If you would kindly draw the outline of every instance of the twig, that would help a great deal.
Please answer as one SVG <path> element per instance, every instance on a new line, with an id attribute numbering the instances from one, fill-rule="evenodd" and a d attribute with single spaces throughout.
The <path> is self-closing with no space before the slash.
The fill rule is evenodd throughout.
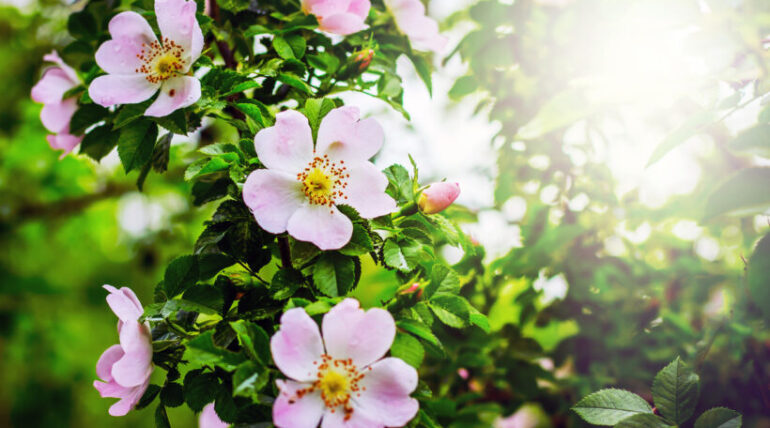
<path id="1" fill-rule="evenodd" d="M 292 269 L 292 265 L 291 258 L 289 242 L 287 237 L 283 236 L 278 238 L 278 244 L 282 262 L 282 267 L 285 269 Z"/>

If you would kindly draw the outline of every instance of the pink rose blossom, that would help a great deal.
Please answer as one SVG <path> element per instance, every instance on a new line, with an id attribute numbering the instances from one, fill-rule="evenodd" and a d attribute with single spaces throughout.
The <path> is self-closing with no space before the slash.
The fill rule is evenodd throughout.
<path id="1" fill-rule="evenodd" d="M 40 115 L 43 124 L 52 134 L 47 136 L 47 141 L 53 150 L 64 150 L 60 158 L 72 151 L 82 140 L 83 136 L 76 136 L 69 133 L 71 119 L 77 109 L 77 101 L 73 98 L 62 98 L 65 93 L 80 84 L 80 80 L 74 70 L 62 61 L 55 50 L 42 58 L 46 61 L 56 63 L 55 67 L 47 69 L 40 80 L 31 90 L 31 97 L 34 101 L 45 104 Z"/>
<path id="2" fill-rule="evenodd" d="M 383 130 L 374 119 L 359 120 L 359 110 L 354 107 L 340 107 L 329 112 L 320 125 L 315 149 L 307 118 L 297 111 L 288 110 L 277 114 L 275 126 L 263 129 L 255 136 L 255 148 L 261 162 L 268 169 L 258 169 L 250 174 L 243 187 L 243 198 L 259 225 L 266 231 L 276 234 L 286 232 L 298 240 L 311 242 L 323 250 L 339 249 L 349 242 L 353 228 L 351 220 L 336 207 L 340 204 L 351 205 L 363 218 L 373 218 L 393 212 L 396 208 L 396 202 L 384 192 L 388 184 L 387 177 L 368 160 L 380 150 L 383 139 Z"/>
<path id="3" fill-rule="evenodd" d="M 89 88 L 89 95 L 96 103 L 106 107 L 114 105 L 139 103 L 148 99 L 160 90 L 160 96 L 145 110 L 145 115 L 160 117 L 165 116 L 180 108 L 192 105 L 200 98 L 201 88 L 199 80 L 193 76 L 187 75 L 193 63 L 199 58 L 203 45 L 203 35 L 196 18 L 196 3 L 191 0 L 155 0 L 155 10 L 162 37 L 159 42 L 147 21 L 136 12 L 123 12 L 110 19 L 109 30 L 112 38 L 101 45 L 95 55 L 96 63 L 109 74 L 95 78 Z"/>
<path id="4" fill-rule="evenodd" d="M 441 182 L 431 184 L 428 188 L 423 191 L 418 200 L 418 205 L 421 211 L 426 214 L 434 214 L 442 211 L 448 207 L 456 200 L 460 193 L 460 188 L 458 183 Z"/>
<path id="5" fill-rule="evenodd" d="M 348 35 L 362 30 L 368 27 L 364 23 L 370 9 L 370 0 L 302 0 L 302 9 L 305 14 L 314 14 L 319 22 L 319 29 L 326 32 L 342 35 Z"/>
<path id="6" fill-rule="evenodd" d="M 142 324 L 137 321 L 144 312 L 141 304 L 132 290 L 126 287 L 117 289 L 109 285 L 104 286 L 110 293 L 106 299 L 111 309 L 118 317 L 118 331 L 120 339 L 120 344 L 111 346 L 101 356 L 96 366 L 97 374 L 103 381 L 94 381 L 94 386 L 103 398 L 121 398 L 118 402 L 112 405 L 109 410 L 109 414 L 113 416 L 121 416 L 125 415 L 134 408 L 148 387 L 153 369 L 152 364 L 153 350 L 149 326 L 146 322 Z"/>
<path id="7" fill-rule="evenodd" d="M 429 50 L 439 53 L 443 51 L 448 41 L 446 37 L 440 35 L 438 24 L 434 19 L 427 17 L 424 5 L 420 0 L 385 0 L 386 7 L 390 10 L 394 17 L 397 26 L 401 32 L 408 36 L 410 42 L 415 49 L 422 50 Z"/>
<path id="8" fill-rule="evenodd" d="M 271 339 L 271 351 L 276 365 L 290 380 L 277 380 L 280 393 L 273 405 L 273 423 L 280 428 L 314 428 L 321 422 L 321 428 L 353 427 L 366 428 L 403 426 L 417 414 L 419 403 L 409 395 L 416 389 L 418 378 L 417 371 L 400 359 L 392 357 L 384 358 L 394 340 L 396 329 L 392 316 L 384 309 L 375 308 L 363 311 L 355 299 L 345 299 L 334 307 L 323 318 L 322 325 L 323 339 L 317 325 L 302 308 L 292 308 L 282 315 L 280 328 Z"/>
<path id="9" fill-rule="evenodd" d="M 214 403 L 209 403 L 204 407 L 199 416 L 199 428 L 226 428 L 231 425 L 221 421 L 216 412 Z"/>

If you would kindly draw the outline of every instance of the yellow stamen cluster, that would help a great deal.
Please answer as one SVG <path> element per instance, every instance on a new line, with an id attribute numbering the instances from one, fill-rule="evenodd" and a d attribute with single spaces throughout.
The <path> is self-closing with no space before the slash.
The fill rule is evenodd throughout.
<path id="1" fill-rule="evenodd" d="M 158 83 L 166 80 L 176 75 L 184 68 L 185 62 L 182 58 L 184 52 L 183 48 L 172 40 L 165 38 L 162 44 L 155 40 L 151 44 L 143 43 L 141 53 L 136 56 L 142 61 L 142 65 L 134 71 L 145 74 L 145 79 L 151 83 Z"/>
<path id="2" fill-rule="evenodd" d="M 302 191 L 309 200 L 311 204 L 332 207 L 335 203 L 348 199 L 344 192 L 347 187 L 347 180 L 350 176 L 347 172 L 347 168 L 342 160 L 338 163 L 330 160 L 327 154 L 322 157 L 316 156 L 296 177 L 302 184 Z"/>
<path id="3" fill-rule="evenodd" d="M 351 359 L 344 360 L 334 359 L 330 355 L 323 354 L 320 361 L 314 361 L 313 365 L 318 365 L 317 380 L 313 382 L 311 386 L 296 391 L 296 399 L 301 399 L 304 395 L 319 391 L 326 407 L 334 414 L 339 408 L 344 414 L 344 421 L 350 420 L 354 411 L 350 401 L 353 395 L 359 397 L 366 388 L 358 385 L 365 376 L 353 363 Z M 293 405 L 294 397 L 288 402 Z"/>

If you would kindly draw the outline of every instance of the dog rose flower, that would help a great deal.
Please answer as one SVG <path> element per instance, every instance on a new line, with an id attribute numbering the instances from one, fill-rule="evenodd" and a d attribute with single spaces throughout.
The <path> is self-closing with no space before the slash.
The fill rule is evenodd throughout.
<path id="1" fill-rule="evenodd" d="M 439 30 L 438 23 L 425 15 L 425 8 L 420 0 L 384 0 L 386 7 L 390 10 L 394 17 L 397 26 L 401 32 L 408 36 L 410 42 L 415 49 L 439 52 L 443 51 L 448 41 L 446 37 L 440 35 Z"/>
<path id="2" fill-rule="evenodd" d="M 276 366 L 290 379 L 276 381 L 280 392 L 273 406 L 273 423 L 280 428 L 315 428 L 322 419 L 322 427 L 401 427 L 416 415 L 419 405 L 410 395 L 417 387 L 418 375 L 415 369 L 396 357 L 382 358 L 392 345 L 396 331 L 395 323 L 390 313 L 383 309 L 375 308 L 363 311 L 355 299 L 345 299 L 334 307 L 323 318 L 322 325 L 323 339 L 318 326 L 302 308 L 292 308 L 282 315 L 280 328 L 271 339 L 271 350 Z"/>
<path id="3" fill-rule="evenodd" d="M 418 205 L 421 211 L 426 214 L 434 214 L 442 211 L 448 207 L 456 200 L 460 193 L 460 188 L 458 183 L 441 182 L 431 184 L 428 188 L 423 191 L 418 200 Z"/>
<path id="4" fill-rule="evenodd" d="M 302 0 L 302 9 L 305 14 L 314 14 L 319 22 L 319 29 L 326 32 L 342 35 L 348 35 L 362 30 L 368 27 L 364 23 L 370 9 L 370 0 Z"/>
<path id="5" fill-rule="evenodd" d="M 31 90 L 31 97 L 35 102 L 44 103 L 40 116 L 42 123 L 52 134 L 47 136 L 47 141 L 53 150 L 64 150 L 60 158 L 72 151 L 82 140 L 83 136 L 76 136 L 69 133 L 70 121 L 78 107 L 76 99 L 71 97 L 64 100 L 63 96 L 66 92 L 80 84 L 80 80 L 74 70 L 62 61 L 55 50 L 42 58 L 57 65 L 47 69 L 40 80 Z"/>
<path id="6" fill-rule="evenodd" d="M 204 407 L 199 416 L 199 428 L 226 428 L 230 426 L 230 425 L 222 421 L 218 416 L 216 412 L 214 403 L 209 403 Z"/>
<path id="7" fill-rule="evenodd" d="M 103 381 L 94 381 L 94 386 L 103 398 L 121 398 L 118 402 L 112 405 L 109 410 L 109 414 L 113 416 L 124 416 L 135 407 L 148 387 L 153 369 L 152 364 L 153 351 L 149 325 L 146 322 L 142 324 L 137 321 L 144 312 L 143 307 L 132 290 L 126 287 L 118 289 L 109 285 L 104 286 L 110 293 L 106 299 L 109 306 L 118 317 L 118 329 L 120 344 L 111 346 L 102 354 L 97 363 L 96 370 L 97 374 Z"/>
<path id="8" fill-rule="evenodd" d="M 89 88 L 89 95 L 96 103 L 106 107 L 114 105 L 139 103 L 148 99 L 160 90 L 159 97 L 145 110 L 145 115 L 161 117 L 193 104 L 200 98 L 201 88 L 199 80 L 193 76 L 187 75 L 192 65 L 200 56 L 203 45 L 203 35 L 196 18 L 196 3 L 191 0 L 156 0 L 155 11 L 162 38 L 158 40 L 149 24 L 142 16 L 134 12 L 123 12 L 113 17 L 109 24 L 109 31 L 112 38 L 101 45 L 95 55 L 96 63 L 109 74 L 95 78 Z"/>
<path id="9" fill-rule="evenodd" d="M 384 192 L 388 184 L 387 177 L 368 160 L 380 150 L 383 139 L 383 130 L 374 119 L 359 120 L 359 110 L 354 107 L 343 107 L 332 110 L 323 120 L 318 130 L 317 145 L 313 147 L 312 133 L 306 117 L 296 111 L 289 110 L 279 113 L 274 126 L 262 130 L 255 136 L 255 148 L 260 160 L 267 168 L 254 171 L 248 177 L 243 188 L 243 198 L 259 225 L 266 231 L 276 234 L 287 232 L 296 239 L 311 242 L 323 250 L 339 249 L 349 242 L 353 228 L 351 220 L 336 207 L 340 204 L 351 205 L 363 218 L 373 218 L 393 212 L 396 208 L 396 202 Z"/>

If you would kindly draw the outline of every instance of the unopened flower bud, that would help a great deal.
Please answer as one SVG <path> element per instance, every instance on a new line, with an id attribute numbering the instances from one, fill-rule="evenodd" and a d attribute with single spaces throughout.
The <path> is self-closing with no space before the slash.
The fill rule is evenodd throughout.
<path id="1" fill-rule="evenodd" d="M 360 51 L 354 54 L 353 58 L 354 62 L 358 64 L 358 69 L 361 73 L 369 66 L 373 58 L 375 51 L 371 48 L 365 48 Z"/>
<path id="2" fill-rule="evenodd" d="M 434 214 L 442 211 L 452 204 L 460 194 L 460 188 L 458 183 L 441 182 L 432 184 L 419 196 L 418 205 L 421 211 L 426 214 Z"/>
<path id="3" fill-rule="evenodd" d="M 408 294 L 416 293 L 417 298 L 419 299 L 422 295 L 423 291 L 418 282 L 415 282 L 408 288 L 401 291 L 401 294 L 407 295 Z"/>

